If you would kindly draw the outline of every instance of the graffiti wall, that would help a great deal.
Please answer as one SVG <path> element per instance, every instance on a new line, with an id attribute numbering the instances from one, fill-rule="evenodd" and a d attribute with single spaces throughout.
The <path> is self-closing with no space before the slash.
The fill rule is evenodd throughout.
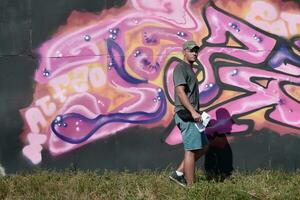
<path id="1" fill-rule="evenodd" d="M 2 64 L 6 66 L 1 94 L 4 98 L 1 107 L 6 118 L 1 143 L 5 144 L 0 153 L 2 165 L 9 171 L 18 171 L 24 168 L 65 168 L 71 165 L 83 169 L 162 169 L 169 166 L 175 166 L 182 157 L 182 141 L 180 133 L 173 120 L 174 88 L 172 80 L 172 73 L 176 64 L 182 61 L 181 46 L 184 41 L 193 39 L 199 43 L 200 49 L 197 61 L 201 111 L 207 111 L 212 117 L 212 121 L 206 132 L 210 140 L 211 146 L 210 152 L 205 160 L 205 166 L 215 167 L 216 163 L 227 165 L 227 168 L 254 169 L 261 167 L 295 169 L 300 167 L 300 111 L 300 17 L 299 4 L 295 1 L 248 0 L 244 1 L 228 0 L 209 1 L 169 0 L 152 1 L 136 0 L 89 3 L 69 3 L 62 1 L 61 5 L 43 1 L 43 4 L 28 0 L 25 7 L 16 8 L 17 3 L 11 5 L 18 11 L 27 8 L 19 20 L 27 17 L 28 37 L 23 39 L 28 48 L 23 52 L 15 46 L 6 56 L 3 49 Z M 51 28 L 45 29 L 46 24 L 54 24 Z M 24 67 L 31 70 L 23 75 Z M 17 61 L 10 59 L 14 53 Z M 17 83 L 17 87 L 10 83 Z"/>

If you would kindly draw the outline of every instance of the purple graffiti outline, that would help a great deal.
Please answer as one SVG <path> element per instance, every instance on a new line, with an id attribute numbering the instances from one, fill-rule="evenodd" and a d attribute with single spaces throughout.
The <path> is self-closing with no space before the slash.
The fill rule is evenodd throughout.
<path id="1" fill-rule="evenodd" d="M 160 104 L 157 110 L 152 113 L 141 111 L 134 112 L 130 113 L 111 113 L 107 115 L 99 115 L 93 119 L 90 119 L 80 114 L 76 113 L 70 113 L 59 115 L 53 120 L 51 124 L 51 128 L 54 134 L 62 140 L 69 143 L 74 144 L 79 144 L 89 139 L 99 129 L 106 124 L 111 123 L 118 122 L 136 124 L 146 124 L 153 123 L 159 121 L 163 117 L 166 112 L 167 108 L 166 98 L 162 89 L 158 89 L 158 97 Z M 127 82 L 134 84 L 146 83 L 147 81 L 136 79 L 126 72 L 124 65 L 124 53 L 121 47 L 111 39 L 107 39 L 107 44 L 108 52 L 111 59 L 112 67 L 114 67 L 120 77 Z M 65 128 L 69 125 L 67 121 L 70 120 L 76 121 L 76 119 L 80 120 L 84 123 L 94 126 L 92 130 L 88 133 L 84 133 L 84 136 L 78 139 L 66 136 L 63 131 L 56 130 L 60 128 Z M 120 63 L 116 62 L 116 57 L 114 56 L 113 49 L 117 51 L 121 59 Z M 134 119 L 139 118 L 141 119 Z"/>

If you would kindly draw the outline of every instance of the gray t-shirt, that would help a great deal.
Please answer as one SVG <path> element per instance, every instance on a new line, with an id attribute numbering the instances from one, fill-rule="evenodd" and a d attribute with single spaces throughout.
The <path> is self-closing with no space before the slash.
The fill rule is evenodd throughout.
<path id="1" fill-rule="evenodd" d="M 183 85 L 185 86 L 185 92 L 190 102 L 195 109 L 195 110 L 199 110 L 199 96 L 198 81 L 196 75 L 192 69 L 190 65 L 184 62 L 178 63 L 174 70 L 173 75 L 174 88 L 176 88 L 176 86 Z M 184 110 L 185 108 L 180 101 L 178 97 L 174 91 L 175 97 L 175 110 L 173 111 L 177 112 L 180 110 Z"/>

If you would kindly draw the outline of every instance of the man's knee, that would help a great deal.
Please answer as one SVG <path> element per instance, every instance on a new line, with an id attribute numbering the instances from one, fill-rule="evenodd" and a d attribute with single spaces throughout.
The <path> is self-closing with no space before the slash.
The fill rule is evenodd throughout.
<path id="1" fill-rule="evenodd" d="M 185 152 L 185 156 L 189 156 L 188 157 L 196 155 L 195 154 L 196 150 L 186 150 Z"/>

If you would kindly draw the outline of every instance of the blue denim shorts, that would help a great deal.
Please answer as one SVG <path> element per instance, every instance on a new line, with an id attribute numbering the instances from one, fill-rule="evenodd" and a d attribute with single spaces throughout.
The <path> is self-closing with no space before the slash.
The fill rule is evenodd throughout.
<path id="1" fill-rule="evenodd" d="M 194 122 L 187 122 L 183 121 L 175 112 L 175 122 L 181 131 L 182 138 L 183 140 L 184 149 L 187 150 L 192 150 L 203 149 L 205 145 L 209 143 L 206 135 L 203 130 L 201 133 L 196 126 L 196 123 Z"/>

